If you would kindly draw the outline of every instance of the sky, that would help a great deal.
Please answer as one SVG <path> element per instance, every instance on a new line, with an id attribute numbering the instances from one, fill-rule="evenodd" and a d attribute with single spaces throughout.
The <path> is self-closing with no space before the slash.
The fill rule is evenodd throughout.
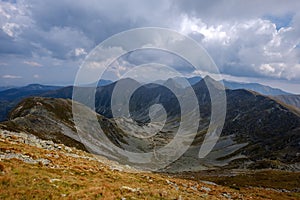
<path id="1" fill-rule="evenodd" d="M 77 72 L 88 53 L 100 43 L 113 35 L 133 28 L 158 27 L 171 29 L 192 38 L 204 47 L 226 79 L 244 82 L 257 82 L 280 88 L 300 95 L 300 0 L 254 0 L 250 1 L 236 0 L 216 0 L 212 1 L 202 0 L 126 0 L 58 0 L 0 0 L 0 86 L 9 85 L 23 85 L 31 83 L 66 85 L 73 84 Z M 130 62 L 134 63 L 141 60 L 152 62 L 150 58 L 158 58 L 158 56 L 151 56 L 151 52 L 146 54 L 132 53 L 126 56 L 127 60 L 119 63 L 120 67 L 115 70 L 127 68 Z M 165 54 L 165 60 L 171 57 Z"/>

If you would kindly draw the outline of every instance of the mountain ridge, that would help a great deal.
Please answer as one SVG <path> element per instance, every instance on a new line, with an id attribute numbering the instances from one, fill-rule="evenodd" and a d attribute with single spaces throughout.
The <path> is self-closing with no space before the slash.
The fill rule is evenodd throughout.
<path id="1" fill-rule="evenodd" d="M 231 89 L 246 89 L 255 91 L 265 95 L 291 95 L 291 93 L 287 92 L 277 88 L 275 88 L 265 85 L 257 83 L 248 83 L 238 82 L 223 80 L 224 85 L 228 88 Z"/>
<path id="2" fill-rule="evenodd" d="M 224 128 L 220 140 L 206 160 L 198 160 L 198 151 L 208 126 L 211 112 L 210 103 L 209 91 L 206 85 L 206 81 L 218 90 L 222 89 L 219 82 L 207 77 L 193 86 L 195 92 L 200 106 L 202 120 L 199 127 L 199 131 L 191 148 L 177 161 L 170 166 L 167 170 L 178 170 L 182 171 L 193 170 L 215 166 L 219 167 L 230 166 L 234 168 L 240 165 L 239 167 L 250 167 L 255 165 L 259 160 L 271 164 L 274 158 L 279 161 L 278 167 L 283 166 L 288 169 L 288 165 L 299 162 L 296 152 L 300 151 L 299 146 L 297 146 L 300 123 L 299 115 L 298 111 L 292 110 L 285 105 L 270 98 L 254 92 L 245 90 L 226 90 L 227 98 L 227 105 L 228 109 Z M 151 105 L 162 103 L 166 106 L 166 110 L 169 117 L 163 130 L 158 136 L 156 145 L 164 145 L 163 139 L 166 142 L 171 140 L 172 135 L 164 135 L 170 131 L 174 131 L 173 126 L 177 124 L 177 116 L 181 114 L 175 109 L 178 104 L 165 87 L 160 85 L 150 86 L 152 87 L 141 86 L 131 98 L 132 104 L 132 113 L 131 117 L 143 126 L 147 125 L 149 120 L 147 110 Z M 96 99 L 96 111 L 103 116 L 98 116 L 105 121 L 104 126 L 109 122 L 113 128 L 112 131 L 107 132 L 114 143 L 124 148 L 130 148 L 134 151 L 140 151 L 142 150 L 134 147 L 127 144 L 129 140 L 136 141 L 124 132 L 117 129 L 115 122 L 111 121 L 117 119 L 105 119 L 111 118 L 110 103 L 111 94 L 116 84 L 113 84 L 96 89 L 101 98 Z M 44 112 L 35 112 L 29 107 L 27 110 L 24 106 L 20 109 L 30 117 L 30 123 L 35 122 L 39 122 L 39 117 L 33 117 L 34 112 L 39 115 Z M 11 113 L 11 120 L 19 119 L 24 120 L 24 116 L 17 112 L 21 106 L 17 106 Z M 70 120 L 71 118 L 71 100 L 48 99 L 46 97 L 46 101 L 67 101 L 68 109 L 64 109 L 68 114 Z M 132 85 L 140 86 L 138 82 L 128 79 L 124 83 Z M 45 101 L 41 98 L 36 97 L 36 99 L 31 99 L 32 104 L 36 106 L 36 102 Z M 127 125 L 134 131 L 135 126 L 132 122 L 127 121 Z M 67 121 L 63 118 L 51 118 L 52 121 Z M 180 164 L 185 162 L 194 163 L 189 166 Z M 140 140 L 141 144 L 147 144 L 148 140 Z M 72 131 L 73 123 L 67 123 Z M 53 106 L 51 112 L 57 112 Z M 69 86 L 68 91 L 74 89 Z M 142 151 L 149 151 L 148 147 Z M 19 124 L 25 124 L 17 122 L 15 126 Z M 178 94 L 184 95 L 184 92 Z M 28 127 L 34 127 L 33 124 Z"/>

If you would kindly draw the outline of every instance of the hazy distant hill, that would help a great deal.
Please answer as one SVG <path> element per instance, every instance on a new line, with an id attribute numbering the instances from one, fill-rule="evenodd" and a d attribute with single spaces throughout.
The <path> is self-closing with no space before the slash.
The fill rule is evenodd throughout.
<path id="1" fill-rule="evenodd" d="M 0 121 L 7 119 L 7 116 L 9 112 L 18 102 L 24 98 L 32 96 L 38 96 L 44 93 L 52 90 L 56 90 L 63 87 L 57 86 L 52 86 L 36 84 L 32 84 L 22 87 L 13 88 L 1 91 L 0 94 Z"/>
<path id="2" fill-rule="evenodd" d="M 63 87 L 59 86 L 52 86 L 37 84 L 32 84 L 22 87 L 8 89 L 0 92 L 0 100 L 15 101 L 13 100 L 19 99 L 30 96 L 38 95 L 46 91 L 55 90 L 56 90 Z"/>
<path id="3" fill-rule="evenodd" d="M 273 96 L 273 98 L 274 98 L 281 101 L 285 103 L 296 107 L 300 109 L 300 95 L 276 95 L 278 96 Z"/>
<path id="4" fill-rule="evenodd" d="M 261 84 L 257 83 L 248 83 L 238 82 L 223 80 L 223 83 L 226 88 L 234 90 L 239 89 L 245 89 L 250 90 L 266 95 L 291 95 L 291 93 L 289 93 L 277 88 L 275 88 Z M 196 84 L 197 82 L 201 81 L 202 78 L 199 76 L 194 76 L 196 77 L 187 78 L 188 82 L 192 85 Z"/>
<path id="5" fill-rule="evenodd" d="M 256 83 L 244 83 L 228 81 L 224 80 L 223 82 L 225 86 L 226 87 L 233 90 L 236 89 L 245 89 L 255 91 L 265 95 L 287 95 L 291 93 L 289 93 L 284 91 L 276 88 L 272 88 L 272 87 Z"/>
<path id="6" fill-rule="evenodd" d="M 98 84 L 94 83 L 88 84 L 83 86 L 88 87 L 90 87 L 96 85 L 97 85 L 97 87 L 109 85 L 110 84 L 114 82 L 110 80 L 101 79 L 96 83 Z"/>
<path id="7" fill-rule="evenodd" d="M 17 88 L 14 86 L 1 86 L 0 88 L 0 92 L 6 90 L 13 88 Z"/>

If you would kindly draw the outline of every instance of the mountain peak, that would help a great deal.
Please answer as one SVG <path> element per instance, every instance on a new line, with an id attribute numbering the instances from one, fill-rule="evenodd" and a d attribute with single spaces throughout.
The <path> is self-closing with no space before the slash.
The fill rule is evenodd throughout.
<path id="1" fill-rule="evenodd" d="M 193 86 L 196 88 L 200 88 L 213 87 L 220 90 L 224 90 L 224 88 L 223 84 L 219 82 L 207 75 L 208 76 L 206 76 Z"/>
<path id="2" fill-rule="evenodd" d="M 140 86 L 140 82 L 139 82 L 136 80 L 132 78 L 123 78 L 118 80 L 112 83 L 114 83 L 114 84 L 118 83 L 119 84 L 139 84 Z"/>
<path id="3" fill-rule="evenodd" d="M 202 77 L 200 76 L 195 76 L 193 77 L 187 78 L 187 79 L 191 86 L 192 85 L 193 85 L 197 83 L 201 80 L 202 80 Z"/>
<path id="4" fill-rule="evenodd" d="M 181 86 L 180 79 L 176 79 L 170 78 L 164 83 L 164 86 L 166 86 L 170 88 L 175 88 L 173 89 L 178 88 L 182 88 L 183 86 L 182 84 Z"/>

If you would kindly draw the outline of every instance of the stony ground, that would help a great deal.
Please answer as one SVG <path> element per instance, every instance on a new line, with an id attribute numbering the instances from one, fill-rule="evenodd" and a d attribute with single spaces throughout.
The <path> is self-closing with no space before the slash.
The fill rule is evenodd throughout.
<path id="1" fill-rule="evenodd" d="M 261 185 L 251 185 L 251 177 L 258 179 L 262 175 L 257 172 L 238 174 L 232 177 L 206 173 L 188 174 L 181 175 L 159 174 L 138 171 L 128 166 L 123 166 L 102 157 L 97 157 L 85 152 L 59 144 L 55 144 L 50 141 L 41 140 L 31 135 L 0 130 L 0 199 L 281 199 L 300 199 L 298 178 L 300 178 L 299 173 L 285 172 L 280 176 L 281 172 L 276 172 L 277 177 L 273 181 L 269 181 L 267 186 Z M 285 180 L 277 180 L 283 177 L 288 177 L 293 181 Z M 270 182 L 280 182 L 280 185 L 273 186 Z M 274 173 L 264 172 L 268 175 Z M 246 182 L 250 184 L 237 184 Z M 254 174 L 258 174 L 257 178 Z M 252 183 L 257 183 L 252 180 Z"/>

